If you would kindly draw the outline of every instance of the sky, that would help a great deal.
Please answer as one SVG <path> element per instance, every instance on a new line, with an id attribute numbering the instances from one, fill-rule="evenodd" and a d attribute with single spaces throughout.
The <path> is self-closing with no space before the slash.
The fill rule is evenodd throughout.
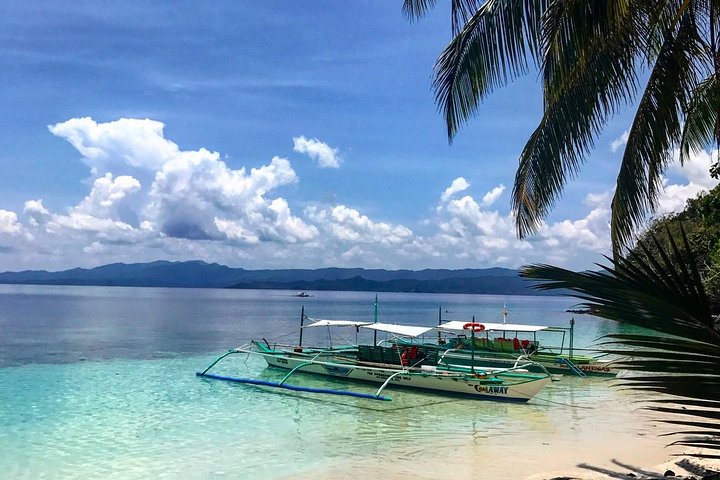
<path id="1" fill-rule="evenodd" d="M 536 72 L 494 92 L 450 144 L 431 89 L 433 62 L 450 39 L 450 13 L 444 3 L 422 20 L 411 22 L 401 13 L 401 0 L 229 1 L 203 2 L 159 1 L 4 2 L 0 14 L 0 270 L 88 268 L 109 263 L 197 260 L 250 269 L 348 267 L 396 269 L 518 267 L 530 263 L 547 263 L 575 269 L 589 268 L 609 253 L 609 206 L 632 113 L 631 105 L 610 120 L 578 177 L 570 181 L 537 235 L 517 240 L 509 198 L 520 153 L 542 114 L 542 99 Z M 707 172 L 718 152 L 703 152 L 682 168 L 676 162 L 667 170 L 659 214 L 682 210 L 686 200 L 717 184 Z"/>

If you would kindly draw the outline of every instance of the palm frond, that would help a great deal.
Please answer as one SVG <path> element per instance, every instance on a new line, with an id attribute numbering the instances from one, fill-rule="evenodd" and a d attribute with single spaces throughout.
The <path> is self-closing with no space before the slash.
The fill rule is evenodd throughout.
<path id="1" fill-rule="evenodd" d="M 534 232 L 551 209 L 562 190 L 566 181 L 576 175 L 609 116 L 616 112 L 623 103 L 633 96 L 638 84 L 635 74 L 636 58 L 642 47 L 638 43 L 637 21 L 634 13 L 619 21 L 615 19 L 619 11 L 607 10 L 617 2 L 579 2 L 570 0 L 555 2 L 543 19 L 543 42 L 545 54 L 543 61 L 543 87 L 545 106 L 543 118 L 523 149 L 513 188 L 513 207 L 518 235 L 522 238 Z"/>
<path id="2" fill-rule="evenodd" d="M 687 112 L 680 145 L 680 159 L 681 163 L 688 161 L 690 154 L 698 152 L 706 148 L 720 144 L 720 115 L 718 109 L 720 102 L 720 74 L 714 73 L 697 86 L 692 96 Z"/>
<path id="3" fill-rule="evenodd" d="M 435 7 L 437 0 L 404 0 L 402 8 L 402 12 L 411 20 L 416 20 L 426 15 L 431 9 Z"/>
<path id="4" fill-rule="evenodd" d="M 600 348 L 604 353 L 623 356 L 622 366 L 637 373 L 620 379 L 621 387 L 650 395 L 648 409 L 659 416 L 658 420 L 669 425 L 690 427 L 673 433 L 686 436 L 675 444 L 720 450 L 720 439 L 714 438 L 720 429 L 720 334 L 715 326 L 685 231 L 680 227 L 682 250 L 671 235 L 665 248 L 653 237 L 658 252 L 655 258 L 643 242 L 638 245 L 646 254 L 608 259 L 610 266 L 603 266 L 596 272 L 575 272 L 546 265 L 535 265 L 523 268 L 520 274 L 527 278 L 546 281 L 533 286 L 540 289 L 567 289 L 597 316 L 652 330 L 656 333 L 621 333 L 605 336 Z M 698 457 L 713 455 L 698 453 Z"/>
<path id="5" fill-rule="evenodd" d="M 482 4 L 484 0 L 451 0 L 451 11 L 452 29 L 453 35 L 457 34 L 465 23 Z M 411 21 L 416 20 L 426 15 L 431 9 L 435 7 L 437 0 L 404 0 L 402 10 L 403 12 Z"/>
<path id="6" fill-rule="evenodd" d="M 538 35 L 542 13 L 550 0 L 488 0 L 475 12 L 440 55 L 435 65 L 433 86 L 437 104 L 445 116 L 448 137 L 451 141 L 459 127 L 473 115 L 483 98 L 499 87 L 528 71 L 528 59 L 536 61 L 539 56 Z"/>
<path id="7" fill-rule="evenodd" d="M 676 33 L 667 33 L 662 36 L 665 40 L 658 53 L 648 82 L 642 97 L 629 133 L 612 204 L 611 232 L 614 251 L 616 255 L 629 244 L 638 226 L 644 221 L 646 213 L 654 210 L 662 183 L 661 175 L 672 160 L 673 148 L 680 143 L 683 115 L 692 96 L 700 75 L 697 59 L 704 54 L 703 43 L 697 32 L 698 26 L 690 10 L 686 10 L 679 20 Z"/>

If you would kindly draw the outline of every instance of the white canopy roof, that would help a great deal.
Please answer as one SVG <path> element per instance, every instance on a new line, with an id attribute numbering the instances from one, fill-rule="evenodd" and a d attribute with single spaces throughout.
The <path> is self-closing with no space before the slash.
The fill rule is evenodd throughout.
<path id="1" fill-rule="evenodd" d="M 379 323 L 370 323 L 372 324 L 363 325 L 363 328 L 386 332 L 409 337 L 415 337 L 420 336 L 432 330 L 435 327 L 430 327 L 414 326 L 393 324 Z"/>
<path id="2" fill-rule="evenodd" d="M 484 329 L 490 331 L 501 331 L 524 332 L 535 332 L 548 329 L 549 327 L 545 326 L 527 325 L 506 323 L 508 324 L 496 323 L 476 322 L 484 326 Z M 436 329 L 456 332 L 467 331 L 463 330 L 463 326 L 470 322 L 460 321 L 451 321 L 436 327 Z"/>
<path id="3" fill-rule="evenodd" d="M 304 328 L 329 326 L 352 326 L 356 327 L 368 325 L 368 322 L 364 322 L 345 320 L 315 320 L 314 323 L 304 326 Z"/>

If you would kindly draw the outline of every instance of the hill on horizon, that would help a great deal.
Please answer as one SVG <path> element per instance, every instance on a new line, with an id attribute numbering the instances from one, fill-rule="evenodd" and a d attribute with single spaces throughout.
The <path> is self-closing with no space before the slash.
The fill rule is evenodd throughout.
<path id="1" fill-rule="evenodd" d="M 250 270 L 201 261 L 160 261 L 130 264 L 116 263 L 88 269 L 78 268 L 54 272 L 39 270 L 0 273 L 0 284 L 35 284 L 58 285 L 168 287 L 309 290 L 367 291 L 442 293 L 477 293 L 538 295 L 543 293 L 530 289 L 532 283 L 519 277 L 516 270 L 497 267 L 482 269 L 457 269 L 390 270 L 380 269 L 345 268 Z"/>

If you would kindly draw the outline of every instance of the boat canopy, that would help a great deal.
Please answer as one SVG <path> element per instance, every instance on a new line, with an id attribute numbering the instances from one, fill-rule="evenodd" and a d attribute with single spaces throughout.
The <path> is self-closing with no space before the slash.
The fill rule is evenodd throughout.
<path id="1" fill-rule="evenodd" d="M 339 327 L 344 326 L 349 326 L 356 327 L 365 326 L 369 324 L 369 322 L 365 322 L 345 320 L 332 320 L 314 319 L 310 319 L 314 321 L 314 323 L 305 326 L 302 328 L 319 327 L 328 327 L 335 326 Z"/>
<path id="2" fill-rule="evenodd" d="M 484 326 L 484 330 L 489 331 L 533 332 L 551 329 L 549 328 L 551 327 L 531 325 L 503 323 L 493 323 L 477 322 Z M 462 321 L 450 321 L 434 328 L 441 330 L 455 332 L 463 332 L 463 326 L 470 322 Z"/>
<path id="3" fill-rule="evenodd" d="M 383 323 L 372 323 L 370 324 L 362 325 L 362 328 L 365 328 L 409 337 L 418 337 L 434 329 L 434 327 L 415 326 Z"/>

